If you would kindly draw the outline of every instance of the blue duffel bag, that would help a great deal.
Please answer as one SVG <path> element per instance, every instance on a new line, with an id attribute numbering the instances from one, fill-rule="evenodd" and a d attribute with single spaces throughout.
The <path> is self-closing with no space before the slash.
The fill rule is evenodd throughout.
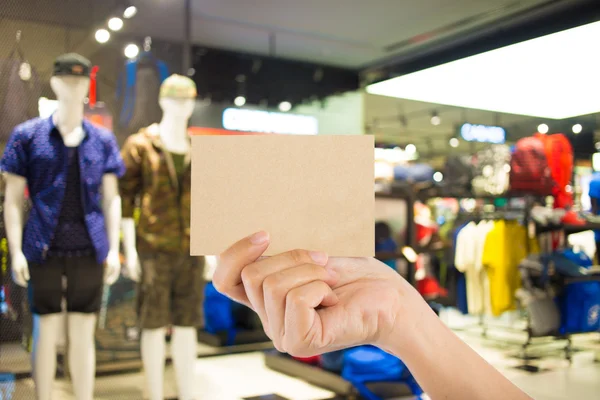
<path id="1" fill-rule="evenodd" d="M 561 325 L 559 331 L 562 334 L 567 334 L 593 332 L 600 330 L 600 282 L 596 281 L 591 281 L 587 282 L 579 282 L 567 284 L 558 297 L 557 300 L 561 314 Z"/>
<path id="2" fill-rule="evenodd" d="M 213 284 L 210 282 L 205 285 L 205 297 L 203 305 L 205 322 L 205 330 L 212 334 L 217 334 L 226 331 L 228 339 L 227 338 L 228 345 L 232 343 L 235 337 L 235 323 L 232 310 L 233 308 L 233 301 L 216 290 Z"/>
<path id="3" fill-rule="evenodd" d="M 383 400 L 369 389 L 366 384 L 372 382 L 395 382 L 407 384 L 415 396 L 424 393 L 401 360 L 373 346 L 362 346 L 353 349 L 347 350 L 344 355 L 344 364 L 342 372 L 342 377 L 351 383 L 359 392 L 361 396 L 368 400 Z"/>

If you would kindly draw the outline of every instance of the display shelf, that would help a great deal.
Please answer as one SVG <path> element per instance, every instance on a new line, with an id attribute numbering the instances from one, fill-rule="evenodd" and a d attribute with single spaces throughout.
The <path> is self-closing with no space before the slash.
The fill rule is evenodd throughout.
<path id="1" fill-rule="evenodd" d="M 275 351 L 265 352 L 265 365 L 272 370 L 304 380 L 314 385 L 343 396 L 351 396 L 357 393 L 351 383 L 343 379 L 340 375 L 323 369 L 319 367 L 300 362 L 288 356 Z"/>
<path id="2" fill-rule="evenodd" d="M 536 234 L 559 231 L 564 231 L 567 235 L 581 232 L 589 230 L 600 230 L 600 223 L 588 222 L 582 225 L 574 224 L 545 225 L 547 226 L 537 225 L 536 228 Z"/>
<path id="3" fill-rule="evenodd" d="M 203 330 L 198 330 L 198 341 L 205 344 L 215 347 L 224 347 L 242 345 L 270 343 L 270 340 L 263 330 L 258 331 L 238 331 L 232 344 L 227 344 L 227 335 L 225 332 L 217 334 L 210 333 Z"/>
<path id="4" fill-rule="evenodd" d="M 336 373 L 328 371 L 318 366 L 311 365 L 298 361 L 287 355 L 274 350 L 265 353 L 265 365 L 272 370 L 301 379 L 321 388 L 328 390 L 347 400 L 357 400 L 361 398 L 352 384 Z M 407 384 L 399 382 L 372 382 L 367 384 L 367 387 L 383 399 L 415 398 Z"/>

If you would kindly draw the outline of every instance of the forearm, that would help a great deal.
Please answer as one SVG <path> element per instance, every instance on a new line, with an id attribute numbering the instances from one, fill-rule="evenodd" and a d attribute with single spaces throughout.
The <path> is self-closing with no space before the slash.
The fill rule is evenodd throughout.
<path id="1" fill-rule="evenodd" d="M 403 347 L 392 344 L 388 350 L 399 357 L 404 362 L 423 389 L 433 400 L 441 399 L 454 400 L 502 400 L 506 399 L 517 400 L 531 399 L 527 395 L 514 385 L 459 338 L 427 307 L 422 307 L 410 318 L 414 321 L 399 321 L 398 330 L 411 330 L 409 342 Z"/>
<path id="2" fill-rule="evenodd" d="M 109 252 L 114 253 L 119 253 L 120 236 L 121 211 L 121 198 L 119 195 L 116 176 L 109 174 L 104 176 L 103 181 L 103 193 L 102 206 L 105 219 L 107 236 L 108 236 L 109 246 Z"/>
<path id="3" fill-rule="evenodd" d="M 4 219 L 9 249 L 12 255 L 22 252 L 22 241 L 24 222 L 24 215 L 23 205 L 25 198 L 24 194 L 26 185 L 26 180 L 19 176 L 8 174 L 5 176 L 6 181 L 4 211 Z"/>
<path id="4" fill-rule="evenodd" d="M 4 210 L 4 219 L 9 250 L 12 255 L 22 251 L 23 220 L 23 211 L 22 206 L 8 200 L 8 197 L 5 201 Z"/>
<path id="5" fill-rule="evenodd" d="M 121 227 L 123 238 L 123 244 L 126 255 L 131 251 L 136 249 L 136 238 L 135 223 L 133 218 L 123 218 L 121 223 Z"/>

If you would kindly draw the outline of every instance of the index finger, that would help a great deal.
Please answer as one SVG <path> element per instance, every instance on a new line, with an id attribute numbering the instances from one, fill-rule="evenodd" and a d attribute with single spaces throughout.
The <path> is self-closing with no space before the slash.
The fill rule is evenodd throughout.
<path id="1" fill-rule="evenodd" d="M 244 267 L 254 262 L 264 253 L 268 246 L 270 238 L 268 232 L 260 231 L 237 242 L 230 247 L 221 254 L 218 259 L 218 265 L 213 277 L 213 284 L 218 291 L 237 301 L 249 306 L 249 302 L 242 284 L 241 273 Z"/>

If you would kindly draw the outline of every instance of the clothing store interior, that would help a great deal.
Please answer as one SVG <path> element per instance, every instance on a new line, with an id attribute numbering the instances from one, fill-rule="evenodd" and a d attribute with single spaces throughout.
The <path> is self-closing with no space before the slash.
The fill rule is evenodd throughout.
<path id="1" fill-rule="evenodd" d="M 3 0 L 0 9 L 0 400 L 152 400 L 515 399 L 462 361 L 474 356 L 513 389 L 539 400 L 600 399 L 600 2 L 596 0 L 431 0 L 412 1 L 273 0 Z M 302 347 L 318 321 L 329 346 Z M 366 332 L 377 314 L 376 334 L 350 337 L 358 319 Z M 298 327 L 307 314 L 315 320 L 307 334 Z M 346 285 L 359 266 L 366 279 Z M 326 324 L 341 308 L 346 318 Z M 489 395 L 476 395 L 480 381 Z M 384 290 L 397 283 L 394 297 Z"/>

